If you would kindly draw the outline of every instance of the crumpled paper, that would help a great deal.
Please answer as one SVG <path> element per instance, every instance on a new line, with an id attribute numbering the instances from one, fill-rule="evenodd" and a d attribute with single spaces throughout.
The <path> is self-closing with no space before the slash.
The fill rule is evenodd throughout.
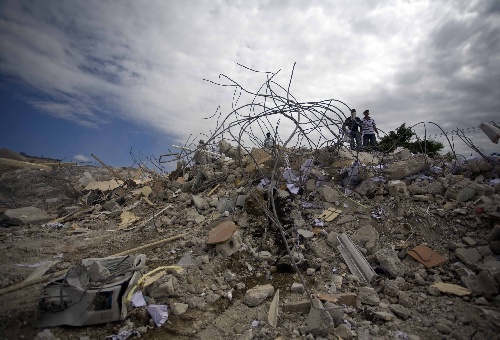
<path id="1" fill-rule="evenodd" d="M 159 327 L 167 321 L 168 317 L 168 310 L 167 312 L 168 307 L 165 305 L 150 305 L 146 308 L 153 319 L 157 327 Z"/>

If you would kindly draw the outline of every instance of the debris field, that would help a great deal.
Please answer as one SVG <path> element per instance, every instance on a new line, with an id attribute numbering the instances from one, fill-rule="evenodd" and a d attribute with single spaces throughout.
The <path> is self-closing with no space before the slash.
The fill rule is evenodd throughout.
<path id="1" fill-rule="evenodd" d="M 0 282 L 3 307 L 0 313 L 2 338 L 73 339 L 97 339 L 112 335 L 126 337 L 186 339 L 301 339 L 493 339 L 498 337 L 500 324 L 500 182 L 494 178 L 500 171 L 498 160 L 479 158 L 457 163 L 410 154 L 404 150 L 390 155 L 358 153 L 355 158 L 345 148 L 295 152 L 289 172 L 272 171 L 277 160 L 273 150 L 256 147 L 236 161 L 237 148 L 222 140 L 219 145 L 224 157 L 211 158 L 163 175 L 146 168 L 111 168 L 65 164 L 47 166 L 34 163 L 26 167 L 6 170 L 0 175 L 2 271 Z M 106 258 L 130 251 L 133 256 L 143 255 L 145 264 L 138 269 L 141 275 L 165 266 L 147 285 L 138 285 L 147 306 L 135 307 L 129 302 L 120 309 L 115 321 L 75 327 L 56 326 L 36 328 L 46 322 L 42 301 L 49 282 L 55 282 L 87 259 Z M 351 270 L 348 257 L 341 252 L 343 242 L 352 242 L 353 248 L 346 247 L 347 253 L 366 263 L 373 273 L 366 276 L 366 269 Z M 167 306 L 168 318 L 159 325 L 148 312 L 148 306 Z M 108 309 L 91 301 L 83 308 L 95 311 Z M 252 179 L 243 173 L 259 173 Z"/>

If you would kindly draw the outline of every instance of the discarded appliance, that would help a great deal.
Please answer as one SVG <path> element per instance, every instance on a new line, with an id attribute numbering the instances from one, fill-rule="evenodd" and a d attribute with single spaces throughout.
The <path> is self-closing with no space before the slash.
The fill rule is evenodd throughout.
<path id="1" fill-rule="evenodd" d="M 352 241 L 347 234 L 343 233 L 337 237 L 339 244 L 338 248 L 341 254 L 349 268 L 351 272 L 362 280 L 371 283 L 377 279 L 377 275 L 373 269 L 369 264 L 361 253 L 356 247 Z"/>
<path id="2" fill-rule="evenodd" d="M 146 259 L 144 253 L 136 256 L 124 256 L 101 258 L 91 258 L 82 260 L 81 265 L 73 267 L 63 276 L 51 282 L 44 286 L 38 309 L 37 327 L 50 327 L 63 325 L 76 326 L 82 326 L 103 323 L 125 319 L 128 311 L 124 298 L 142 276 L 140 269 L 144 268 Z"/>

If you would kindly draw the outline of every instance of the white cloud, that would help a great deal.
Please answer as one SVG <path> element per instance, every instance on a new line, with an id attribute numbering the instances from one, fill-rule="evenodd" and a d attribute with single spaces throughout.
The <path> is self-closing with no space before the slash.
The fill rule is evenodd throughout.
<path id="1" fill-rule="evenodd" d="M 280 85 L 287 87 L 293 63 L 297 62 L 290 91 L 301 101 L 339 98 L 360 111 L 369 107 L 382 130 L 388 131 L 405 122 L 409 125 L 430 120 L 449 128 L 476 125 L 482 120 L 494 120 L 500 103 L 496 92 L 500 70 L 499 20 L 494 8 L 494 0 L 465 3 L 458 1 L 333 1 L 274 2 L 173 1 L 67 2 L 51 1 L 22 3 L 12 0 L 0 4 L 0 72 L 17 78 L 45 94 L 45 99 L 32 99 L 31 103 L 51 115 L 93 128 L 117 117 L 148 125 L 182 141 L 191 133 L 209 133 L 209 127 L 202 117 L 211 116 L 220 104 L 225 115 L 231 111 L 232 91 L 204 82 L 203 78 L 219 81 L 218 74 L 223 73 L 255 92 L 263 81 L 262 76 L 238 67 L 237 62 L 260 71 L 283 71 L 275 78 Z M 475 62 L 477 51 L 484 44 L 480 59 L 487 67 Z M 474 107 L 475 98 L 480 98 L 481 107 Z"/>
<path id="2" fill-rule="evenodd" d="M 74 159 L 81 162 L 88 162 L 90 161 L 90 157 L 89 159 L 88 157 L 81 154 L 79 154 L 74 156 Z"/>

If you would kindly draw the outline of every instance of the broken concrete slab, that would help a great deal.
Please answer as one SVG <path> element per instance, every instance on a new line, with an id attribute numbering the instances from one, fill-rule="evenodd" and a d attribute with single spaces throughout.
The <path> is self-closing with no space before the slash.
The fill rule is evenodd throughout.
<path id="1" fill-rule="evenodd" d="M 22 208 L 12 209 L 7 209 L 4 214 L 10 219 L 13 224 L 21 225 L 30 223 L 34 224 L 47 222 L 50 221 L 54 218 L 49 215 L 42 210 L 38 208 L 34 207 L 26 207 Z"/>
<path id="2" fill-rule="evenodd" d="M 430 164 L 428 157 L 425 155 L 418 155 L 418 156 L 402 161 L 392 163 L 388 167 L 384 169 L 387 179 L 392 180 L 399 180 L 405 177 L 413 175 L 428 168 Z"/>

